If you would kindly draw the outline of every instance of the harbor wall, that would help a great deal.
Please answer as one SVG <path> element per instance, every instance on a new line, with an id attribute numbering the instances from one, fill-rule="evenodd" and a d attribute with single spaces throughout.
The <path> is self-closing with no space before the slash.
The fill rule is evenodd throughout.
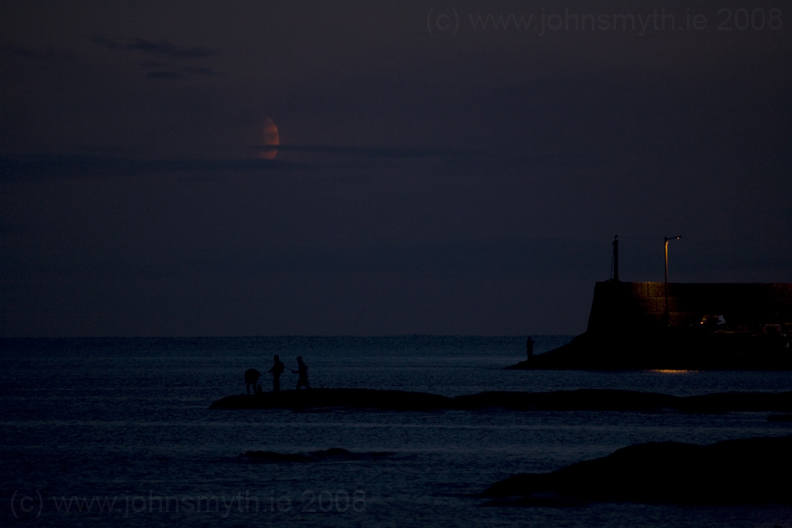
<path id="1" fill-rule="evenodd" d="M 725 330 L 742 333 L 758 333 L 767 324 L 792 325 L 792 283 L 669 283 L 669 325 L 679 327 L 697 326 L 705 315 L 723 315 L 726 321 Z M 658 327 L 662 324 L 665 307 L 665 290 L 663 282 L 630 282 L 609 281 L 596 283 L 587 331 L 591 333 L 640 331 Z"/>

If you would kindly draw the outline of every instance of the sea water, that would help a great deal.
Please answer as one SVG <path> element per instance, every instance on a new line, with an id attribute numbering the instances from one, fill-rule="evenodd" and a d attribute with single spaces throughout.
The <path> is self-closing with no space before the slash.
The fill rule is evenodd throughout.
<path id="1" fill-rule="evenodd" d="M 791 423 L 767 421 L 767 413 L 740 412 L 690 415 L 676 412 L 521 412 L 501 410 L 409 412 L 338 409 L 298 412 L 287 410 L 208 410 L 213 400 L 245 391 L 243 372 L 250 367 L 263 371 L 263 390 L 270 390 L 272 357 L 276 354 L 293 370 L 299 354 L 306 360 L 312 387 L 351 387 L 421 391 L 451 396 L 492 390 L 545 391 L 585 388 L 651 391 L 682 396 L 731 391 L 791 391 L 792 377 L 788 372 L 651 372 L 515 371 L 503 369 L 525 358 L 525 338 L 401 336 L 393 337 L 168 338 L 0 340 L 0 492 L 0 524 L 48 526 L 537 526 L 721 526 L 792 527 L 792 507 L 748 504 L 723 507 L 598 503 L 577 507 L 491 507 L 475 494 L 514 473 L 550 471 L 636 443 L 669 440 L 705 444 L 730 439 L 791 434 Z M 368 455 L 357 458 L 327 458 L 312 462 L 255 463 L 239 455 L 249 450 L 308 453 L 337 447 Z M 536 354 L 560 346 L 572 336 L 534 336 Z M 284 390 L 296 385 L 297 375 L 287 370 L 281 380 Z"/>

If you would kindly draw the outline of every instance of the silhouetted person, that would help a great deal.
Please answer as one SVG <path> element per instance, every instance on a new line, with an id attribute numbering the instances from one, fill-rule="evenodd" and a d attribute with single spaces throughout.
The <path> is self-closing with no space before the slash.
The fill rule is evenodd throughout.
<path id="1" fill-rule="evenodd" d="M 273 374 L 273 391 L 277 393 L 280 389 L 280 377 L 283 373 L 285 369 L 285 365 L 279 360 L 279 356 L 275 354 L 273 367 L 268 371 Z"/>
<path id="2" fill-rule="evenodd" d="M 298 370 L 291 369 L 293 373 L 298 373 L 298 378 L 297 385 L 296 389 L 298 390 L 304 385 L 306 389 L 310 389 L 310 387 L 307 376 L 308 367 L 303 361 L 301 356 L 298 356 L 297 359 L 298 366 Z"/>
<path id="3" fill-rule="evenodd" d="M 249 369 L 245 372 L 244 377 L 246 385 L 246 391 L 249 396 L 252 387 L 255 395 L 256 392 L 256 388 L 258 380 L 261 374 L 258 370 L 254 369 Z"/>
<path id="4" fill-rule="evenodd" d="M 534 342 L 530 336 L 527 339 L 526 343 L 526 347 L 527 357 L 529 361 L 532 357 L 533 355 Z"/>

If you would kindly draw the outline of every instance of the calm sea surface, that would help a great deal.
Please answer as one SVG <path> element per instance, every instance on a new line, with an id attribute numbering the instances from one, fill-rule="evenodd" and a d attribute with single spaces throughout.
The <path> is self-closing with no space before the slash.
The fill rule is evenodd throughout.
<path id="1" fill-rule="evenodd" d="M 524 338 L 407 336 L 364 338 L 283 337 L 267 338 L 2 340 L 0 382 L 0 525 L 75 526 L 537 526 L 647 526 L 792 527 L 792 507 L 772 506 L 692 507 L 631 504 L 595 504 L 573 508 L 531 508 L 481 507 L 484 501 L 472 495 L 518 471 L 549 471 L 635 443 L 670 440 L 705 444 L 727 439 L 792 434 L 790 422 L 767 422 L 767 413 L 681 414 L 677 413 L 455 411 L 420 412 L 362 411 L 297 412 L 276 410 L 210 411 L 208 405 L 221 397 L 244 392 L 243 372 L 248 368 L 268 371 L 275 353 L 293 369 L 297 354 L 305 358 L 313 387 L 354 387 L 424 391 L 451 396 L 491 390 L 538 391 L 609 388 L 687 395 L 732 391 L 792 391 L 791 373 L 742 372 L 624 373 L 507 371 L 502 368 L 524 359 Z M 248 450 L 306 453 L 337 447 L 370 455 L 308 462 L 251 463 L 238 456 Z M 535 336 L 537 354 L 565 343 L 571 336 Z M 288 372 L 281 378 L 284 388 L 295 386 L 297 376 Z M 261 378 L 266 391 L 272 378 Z"/>

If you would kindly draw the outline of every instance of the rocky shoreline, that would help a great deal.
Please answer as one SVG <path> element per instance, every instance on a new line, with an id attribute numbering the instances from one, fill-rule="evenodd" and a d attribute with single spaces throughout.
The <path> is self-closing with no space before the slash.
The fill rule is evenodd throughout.
<path id="1" fill-rule="evenodd" d="M 624 447 L 605 457 L 581 462 L 550 473 L 529 473 L 514 475 L 490 487 L 479 495 L 492 500 L 484 505 L 495 506 L 580 506 L 590 501 L 724 505 L 729 504 L 764 503 L 792 504 L 792 497 L 786 484 L 792 468 L 792 436 L 773 438 L 756 438 L 724 441 L 706 446 L 674 442 L 645 443 Z"/>

